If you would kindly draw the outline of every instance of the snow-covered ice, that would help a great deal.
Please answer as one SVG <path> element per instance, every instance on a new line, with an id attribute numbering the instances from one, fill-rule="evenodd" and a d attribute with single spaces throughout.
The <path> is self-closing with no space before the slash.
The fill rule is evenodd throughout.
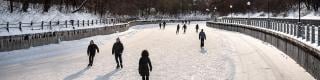
<path id="1" fill-rule="evenodd" d="M 301 67 L 297 64 L 289 57 L 279 50 L 261 41 L 240 33 L 210 28 L 205 26 L 205 22 L 194 22 L 188 26 L 187 34 L 183 34 L 180 30 L 180 34 L 176 35 L 175 32 L 177 23 L 169 23 L 165 30 L 160 30 L 157 24 L 140 25 L 135 26 L 124 32 L 108 35 L 102 35 L 71 41 L 64 41 L 59 44 L 53 44 L 26 49 L 7 52 L 0 52 L 0 79 L 3 80 L 138 80 L 141 78 L 138 73 L 138 61 L 141 55 L 142 50 L 147 49 L 150 53 L 150 58 L 153 66 L 153 70 L 150 76 L 151 80 L 314 80 L 314 78 Z M 116 63 L 115 63 L 113 54 L 111 56 L 111 49 L 116 37 L 120 36 L 125 48 L 123 55 L 124 68 L 120 70 L 115 70 Z M 88 58 L 86 54 L 86 49 L 90 40 L 94 40 L 100 49 L 100 53 L 97 53 L 93 66 L 90 69 L 86 68 L 88 62 Z M 206 31 L 207 38 L 204 49 L 200 49 L 200 42 L 198 39 L 198 35 L 194 29 L 195 23 L 199 23 L 200 29 L 202 28 Z"/>

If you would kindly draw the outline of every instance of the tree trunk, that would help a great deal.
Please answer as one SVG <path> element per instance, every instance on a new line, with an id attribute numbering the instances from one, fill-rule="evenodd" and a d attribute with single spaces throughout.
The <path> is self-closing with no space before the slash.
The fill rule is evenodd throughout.
<path id="1" fill-rule="evenodd" d="M 22 6 L 22 10 L 23 12 L 27 12 L 27 10 L 29 7 L 29 0 L 23 0 Z"/>
<path id="2" fill-rule="evenodd" d="M 13 0 L 10 0 L 10 13 L 14 12 L 13 11 Z"/>

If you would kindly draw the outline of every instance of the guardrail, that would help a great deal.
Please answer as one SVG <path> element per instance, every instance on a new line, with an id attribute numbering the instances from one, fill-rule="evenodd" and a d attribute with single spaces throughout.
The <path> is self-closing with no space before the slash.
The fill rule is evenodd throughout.
<path id="1" fill-rule="evenodd" d="M 218 22 L 207 22 L 207 26 L 215 28 L 220 29 L 231 31 L 238 32 L 245 34 L 269 43 L 292 58 L 294 60 L 301 66 L 316 79 L 320 79 L 320 51 L 316 48 L 319 46 L 320 40 L 319 33 L 320 35 L 320 30 L 319 26 L 298 24 L 286 22 L 281 22 L 263 19 L 258 19 L 249 21 L 246 19 L 233 19 L 229 18 L 227 19 L 220 19 L 216 21 Z M 317 46 L 311 44 L 316 44 L 317 42 Z"/>
<path id="2" fill-rule="evenodd" d="M 111 19 L 107 19 L 89 20 L 73 20 L 55 21 L 50 21 L 32 22 L 26 22 L 10 23 L 11 22 L 4 23 L 0 23 L 0 30 L 3 29 L 4 29 L 8 32 L 10 32 L 12 28 L 13 29 L 18 29 L 22 32 L 27 29 L 34 30 L 49 30 L 65 28 L 83 27 L 94 26 L 92 25 L 103 24 L 114 24 L 121 23 L 121 21 L 120 19 L 110 18 Z"/>
<path id="3" fill-rule="evenodd" d="M 320 23 L 320 20 L 312 20 L 312 22 L 310 23 L 306 23 L 307 21 L 303 20 L 301 21 L 305 23 L 291 22 L 294 20 L 282 19 L 270 19 L 264 18 L 266 19 L 261 19 L 253 18 L 255 19 L 237 18 L 225 18 L 221 19 L 218 19 L 217 22 L 226 23 L 231 23 L 236 24 L 247 25 L 255 27 L 262 28 L 274 31 L 280 32 L 285 34 L 294 36 L 312 44 L 317 44 L 317 46 L 320 46 L 320 25 L 317 23 Z"/>

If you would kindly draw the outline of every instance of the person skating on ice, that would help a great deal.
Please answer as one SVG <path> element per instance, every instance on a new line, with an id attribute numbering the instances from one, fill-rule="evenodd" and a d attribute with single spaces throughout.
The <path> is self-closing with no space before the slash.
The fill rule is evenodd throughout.
<path id="1" fill-rule="evenodd" d="M 116 69 L 119 69 L 120 67 L 123 68 L 122 59 L 122 55 L 124 48 L 122 43 L 121 42 L 119 36 L 116 40 L 116 41 L 113 46 L 112 49 L 112 55 L 116 56 L 115 57 L 116 62 L 117 64 Z"/>
<path id="2" fill-rule="evenodd" d="M 99 54 L 99 49 L 97 45 L 93 43 L 95 42 L 92 40 L 91 40 L 87 50 L 87 54 L 89 57 L 89 62 L 88 67 L 91 67 L 93 63 L 96 52 L 96 50 Z"/>
<path id="3" fill-rule="evenodd" d="M 204 31 L 203 30 L 202 28 L 201 31 L 199 34 L 199 40 L 201 41 L 200 46 L 202 49 L 204 46 L 204 40 L 206 40 L 206 35 Z"/>
<path id="4" fill-rule="evenodd" d="M 195 28 L 197 33 L 198 33 L 199 25 L 197 24 Z"/>
<path id="5" fill-rule="evenodd" d="M 176 34 L 178 34 L 180 29 L 180 25 L 178 23 L 177 27 Z"/>
<path id="6" fill-rule="evenodd" d="M 183 26 L 184 33 L 186 33 L 187 27 L 185 23 Z"/>
<path id="7" fill-rule="evenodd" d="M 142 80 L 149 80 L 149 76 L 151 71 L 152 71 L 152 66 L 151 61 L 149 57 L 149 52 L 147 50 L 143 50 L 141 56 L 140 60 L 139 61 L 139 66 L 138 70 L 139 68 L 139 73 L 142 78 Z"/>

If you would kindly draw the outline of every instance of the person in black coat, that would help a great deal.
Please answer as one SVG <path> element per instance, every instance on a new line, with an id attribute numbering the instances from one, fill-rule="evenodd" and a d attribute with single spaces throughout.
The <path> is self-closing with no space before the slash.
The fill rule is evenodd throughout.
<path id="1" fill-rule="evenodd" d="M 187 27 L 185 23 L 183 26 L 184 33 L 186 33 L 186 32 Z"/>
<path id="2" fill-rule="evenodd" d="M 122 61 L 122 53 L 124 49 L 123 45 L 120 40 L 121 39 L 117 38 L 115 43 L 114 44 L 112 48 L 112 55 L 115 55 L 115 59 L 117 64 L 116 68 L 119 69 L 119 67 L 123 68 Z M 119 63 L 120 61 L 120 65 Z"/>
<path id="3" fill-rule="evenodd" d="M 142 80 L 149 80 L 149 74 L 150 76 L 149 70 L 151 73 L 152 69 L 152 66 L 151 61 L 149 57 L 149 54 L 147 50 L 143 50 L 142 53 L 141 57 L 139 61 L 139 73 L 142 77 Z"/>
<path id="4" fill-rule="evenodd" d="M 161 30 L 162 23 L 159 23 L 159 26 Z"/>
<path id="5" fill-rule="evenodd" d="M 166 22 L 164 20 L 163 24 L 163 28 L 164 30 L 166 26 Z"/>
<path id="6" fill-rule="evenodd" d="M 206 40 L 206 36 L 204 31 L 203 30 L 202 28 L 201 31 L 199 34 L 199 38 L 201 42 L 201 43 L 200 47 L 203 48 L 204 46 L 204 40 Z"/>
<path id="7" fill-rule="evenodd" d="M 197 33 L 198 33 L 199 25 L 197 24 L 195 28 Z"/>
<path id="8" fill-rule="evenodd" d="M 89 62 L 88 67 L 92 66 L 94 59 L 96 51 L 99 53 L 99 49 L 97 45 L 95 44 L 94 43 L 92 39 L 90 42 L 90 46 L 89 44 L 87 51 L 87 55 L 89 56 Z"/>
<path id="9" fill-rule="evenodd" d="M 178 23 L 177 27 L 176 34 L 178 34 L 180 29 L 180 25 Z"/>

